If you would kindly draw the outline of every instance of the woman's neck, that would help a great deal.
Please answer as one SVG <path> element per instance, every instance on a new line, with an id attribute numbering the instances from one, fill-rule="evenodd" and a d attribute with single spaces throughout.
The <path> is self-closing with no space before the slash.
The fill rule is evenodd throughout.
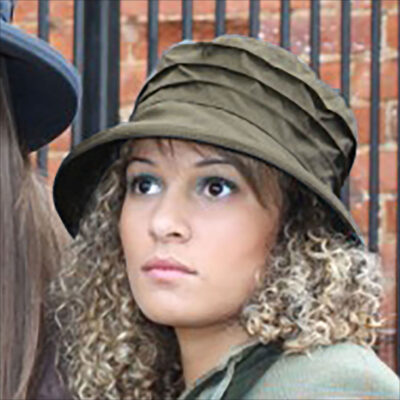
<path id="1" fill-rule="evenodd" d="M 237 322 L 235 325 L 223 326 L 222 325 L 197 328 L 177 328 L 175 329 L 179 344 L 181 355 L 181 359 L 186 387 L 192 384 L 199 378 L 213 368 L 217 366 L 222 359 L 228 354 L 233 347 L 246 343 L 250 340 L 249 336 Z"/>

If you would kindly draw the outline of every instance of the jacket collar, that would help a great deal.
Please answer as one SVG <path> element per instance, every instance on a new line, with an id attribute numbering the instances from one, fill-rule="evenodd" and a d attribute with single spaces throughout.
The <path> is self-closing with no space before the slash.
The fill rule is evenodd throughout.
<path id="1" fill-rule="evenodd" d="M 235 370 L 236 365 L 250 353 L 254 349 L 259 345 L 261 345 L 258 339 L 252 339 L 252 340 L 244 344 L 233 347 L 229 353 L 222 360 L 218 365 L 201 377 L 192 385 L 188 386 L 180 396 L 178 400 L 188 400 L 195 399 L 220 400 L 228 388 L 232 380 Z M 197 393 L 200 388 L 204 388 L 204 390 L 200 390 L 200 393 Z"/>

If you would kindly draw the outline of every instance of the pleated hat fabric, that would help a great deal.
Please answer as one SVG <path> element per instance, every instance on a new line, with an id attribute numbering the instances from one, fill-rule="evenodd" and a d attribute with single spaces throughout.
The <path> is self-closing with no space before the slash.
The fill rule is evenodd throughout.
<path id="1" fill-rule="evenodd" d="M 57 175 L 54 190 L 56 206 L 68 230 L 75 236 L 87 202 L 104 172 L 115 158 L 116 150 L 126 140 L 138 138 L 164 137 L 195 141 L 215 145 L 257 158 L 291 175 L 321 198 L 329 207 L 341 231 L 359 236 L 358 228 L 339 198 L 342 185 L 349 173 L 354 160 L 356 148 L 356 123 L 352 112 L 338 93 L 318 79 L 313 71 L 297 57 L 284 49 L 253 38 L 226 35 L 209 42 L 181 42 L 164 53 L 156 69 L 144 85 L 137 98 L 133 112 L 128 122 L 99 133 L 79 145 L 64 161 Z M 77 178 L 83 167 L 86 172 L 84 178 Z"/>

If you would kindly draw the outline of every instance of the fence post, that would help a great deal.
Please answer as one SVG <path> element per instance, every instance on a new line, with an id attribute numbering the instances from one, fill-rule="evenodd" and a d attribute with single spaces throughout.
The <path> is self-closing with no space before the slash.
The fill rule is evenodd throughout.
<path id="1" fill-rule="evenodd" d="M 120 61 L 120 0 L 113 0 L 112 2 L 104 1 L 97 2 L 91 1 L 85 1 L 83 6 L 84 20 L 84 34 L 83 39 L 84 59 L 91 62 L 86 62 L 83 71 L 83 98 L 80 122 L 82 126 L 77 128 L 82 132 L 82 139 L 88 138 L 99 131 L 119 122 L 119 83 Z"/>

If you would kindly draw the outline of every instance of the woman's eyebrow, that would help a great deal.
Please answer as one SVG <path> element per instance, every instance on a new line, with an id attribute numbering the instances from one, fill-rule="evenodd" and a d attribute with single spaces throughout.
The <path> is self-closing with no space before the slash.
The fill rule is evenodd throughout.
<path id="1" fill-rule="evenodd" d="M 216 164 L 226 164 L 235 167 L 235 166 L 233 163 L 226 159 L 217 158 L 211 158 L 209 159 L 204 159 L 200 161 L 195 164 L 196 167 L 203 167 Z"/>
<path id="2" fill-rule="evenodd" d="M 133 158 L 129 159 L 128 164 L 129 165 L 135 162 L 139 162 L 147 164 L 154 166 L 157 164 L 153 161 L 149 159 L 140 157 L 131 157 Z"/>
<path id="3" fill-rule="evenodd" d="M 219 158 L 211 158 L 207 159 L 204 159 L 195 163 L 194 167 L 204 167 L 217 164 L 224 164 L 229 165 L 235 167 L 233 163 L 228 160 Z M 129 161 L 129 165 L 135 162 L 139 162 L 154 166 L 158 165 L 157 164 L 157 163 L 149 159 L 135 156 L 136 157 L 132 157 Z"/>

